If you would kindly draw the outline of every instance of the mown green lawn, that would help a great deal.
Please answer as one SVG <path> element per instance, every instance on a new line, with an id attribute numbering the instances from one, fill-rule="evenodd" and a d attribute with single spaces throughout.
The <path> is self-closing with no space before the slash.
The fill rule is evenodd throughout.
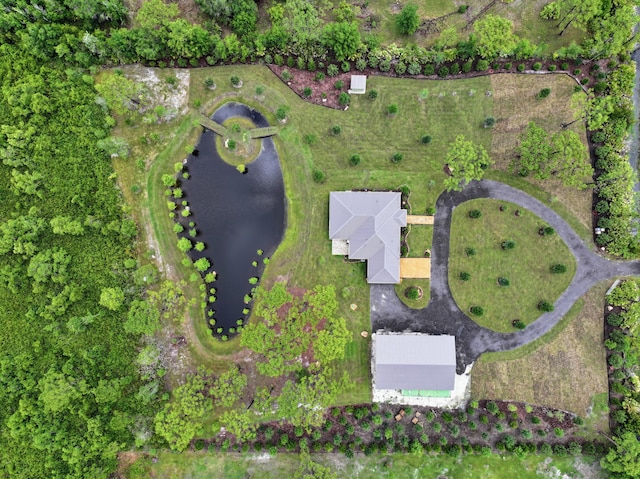
<path id="1" fill-rule="evenodd" d="M 187 277 L 187 272 L 181 267 L 172 226 L 164 208 L 165 200 L 156 184 L 162 173 L 173 173 L 173 163 L 184 158 L 186 147 L 195 145 L 198 128 L 188 117 L 195 118 L 195 108 L 208 115 L 225 101 L 238 100 L 257 108 L 265 114 L 271 123 L 280 127 L 276 141 L 285 180 L 287 208 L 287 227 L 283 241 L 265 271 L 262 282 L 267 288 L 276 281 L 287 281 L 290 286 L 310 288 L 318 284 L 335 285 L 339 301 L 338 313 L 346 319 L 353 336 L 344 359 L 336 368 L 350 372 L 353 388 L 339 396 L 339 404 L 363 402 L 370 400 L 370 342 L 359 333 L 370 330 L 369 309 L 369 288 L 365 280 L 365 264 L 347 263 L 340 257 L 331 255 L 331 244 L 327 236 L 329 191 L 361 188 L 389 190 L 404 185 L 410 186 L 412 214 L 425 214 L 443 190 L 444 160 L 449 143 L 460 134 L 491 151 L 493 130 L 482 128 L 482 120 L 494 114 L 495 96 L 485 93 L 492 90 L 490 77 L 442 81 L 372 77 L 368 78 L 368 90 L 378 90 L 378 97 L 373 101 L 365 95 L 353 95 L 348 111 L 335 110 L 304 102 L 264 66 L 235 65 L 191 70 L 188 103 L 191 109 L 189 115 L 171 123 L 152 126 L 136 123 L 133 128 L 122 128 L 116 134 L 127 134 L 136 156 L 152 163 L 152 179 L 149 183 L 149 204 L 160 251 L 176 277 Z M 200 343 L 190 345 L 195 356 L 217 370 L 224 369 L 237 342 L 219 343 L 210 338 L 196 306 L 191 311 L 187 326 Z M 421 256 L 431 243 L 431 226 L 414 226 L 409 238 L 410 256 Z M 123 189 L 128 192 L 132 182 L 140 182 L 138 173 L 129 174 L 135 162 L 122 162 Z M 137 141 L 141 133 L 150 136 L 154 130 L 161 132 L 160 144 L 148 144 Z M 326 173 L 326 182 L 320 185 L 311 180 L 314 168 Z M 135 211 L 144 209 L 144 196 L 129 195 Z M 277 123 L 275 112 L 281 106 L 288 111 L 285 124 Z M 350 166 L 349 157 L 357 153 L 363 158 L 359 166 Z M 242 88 L 233 88 L 229 79 L 236 74 L 242 81 Z M 216 90 L 210 91 L 203 82 L 208 76 L 215 80 Z M 393 116 L 386 114 L 389 104 L 398 104 L 399 112 Z M 421 144 L 420 137 L 429 134 L 432 138 L 430 145 Z M 390 159 L 396 152 L 403 155 L 402 161 L 395 164 Z M 331 134 L 334 125 L 342 127 L 339 135 Z M 171 128 L 176 128 L 181 121 L 179 133 L 171 137 Z M 532 185 L 541 197 L 546 194 L 539 187 Z M 505 182 L 518 181 L 516 177 L 505 177 Z M 161 76 L 171 75 L 172 70 L 163 70 Z M 256 90 L 258 86 L 265 88 L 259 96 Z M 556 202 L 553 209 L 562 209 Z M 559 211 L 566 218 L 567 211 Z M 428 280 L 424 288 L 428 294 Z"/>
<path id="2" fill-rule="evenodd" d="M 581 462 L 580 469 L 593 471 L 594 477 L 599 477 L 600 469 L 597 463 L 588 458 L 531 456 L 521 459 L 511 455 L 495 455 L 488 457 L 466 455 L 459 459 L 442 454 L 435 456 L 415 456 L 408 454 L 395 454 L 387 456 L 368 456 L 358 455 L 352 459 L 347 459 L 344 455 L 330 454 L 314 454 L 312 459 L 333 469 L 339 478 L 377 479 L 381 478 L 400 479 L 430 478 L 445 477 L 459 479 L 501 479 L 513 477 L 520 479 L 538 479 L 542 477 L 559 477 L 563 474 L 577 478 L 577 463 Z M 299 465 L 299 456 L 292 454 L 282 454 L 272 457 L 267 454 L 210 453 L 173 453 L 165 452 L 158 455 L 159 461 L 153 465 L 149 458 L 140 460 L 125 475 L 128 479 L 157 478 L 178 478 L 207 479 L 211 478 L 242 479 L 249 477 L 264 479 L 291 477 Z"/>
<path id="3" fill-rule="evenodd" d="M 538 229 L 548 225 L 535 215 L 510 203 L 488 199 L 477 199 L 462 204 L 454 210 L 450 237 L 449 284 L 453 295 L 459 307 L 479 324 L 490 329 L 503 332 L 514 331 L 512 320 L 519 319 L 528 325 L 542 314 L 536 307 L 540 301 L 554 302 L 566 288 L 575 274 L 576 262 L 568 248 L 557 234 L 542 236 L 538 234 Z M 554 264 L 566 265 L 566 272 L 562 274 L 551 274 L 550 267 Z M 481 317 L 469 313 L 470 306 L 482 306 L 484 313 Z M 512 250 L 504 250 L 500 244 L 510 240 L 516 243 Z M 481 218 L 470 218 L 468 213 L 475 209 L 482 213 Z M 509 286 L 498 285 L 498 277 L 507 278 Z M 464 272 L 469 273 L 470 279 L 462 280 L 459 275 Z M 468 248 L 475 250 L 475 255 L 468 254 Z M 515 215 L 516 210 L 520 211 L 520 216 Z M 502 205 L 506 211 L 499 211 Z"/>

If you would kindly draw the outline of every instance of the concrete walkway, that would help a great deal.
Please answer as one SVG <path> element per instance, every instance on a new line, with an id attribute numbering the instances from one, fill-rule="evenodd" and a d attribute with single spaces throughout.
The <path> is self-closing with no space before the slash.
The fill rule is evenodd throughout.
<path id="1" fill-rule="evenodd" d="M 444 192 L 437 200 L 431 256 L 431 300 L 427 307 L 421 310 L 410 309 L 401 302 L 395 293 L 394 285 L 372 285 L 370 291 L 372 328 L 374 332 L 382 329 L 398 332 L 407 330 L 432 334 L 450 334 L 456 336 L 457 371 L 459 375 L 483 353 L 515 349 L 536 339 L 552 329 L 578 299 L 599 281 L 624 276 L 640 276 L 640 261 L 611 261 L 590 250 L 568 224 L 555 212 L 536 199 L 519 190 L 495 181 L 484 180 L 470 183 L 462 192 Z M 543 314 L 524 330 L 511 333 L 494 332 L 478 325 L 460 310 L 453 299 L 448 282 L 449 237 L 453 210 L 456 206 L 475 198 L 489 198 L 511 202 L 529 210 L 551 225 L 565 242 L 577 260 L 577 271 L 571 283 L 554 304 L 554 311 Z"/>

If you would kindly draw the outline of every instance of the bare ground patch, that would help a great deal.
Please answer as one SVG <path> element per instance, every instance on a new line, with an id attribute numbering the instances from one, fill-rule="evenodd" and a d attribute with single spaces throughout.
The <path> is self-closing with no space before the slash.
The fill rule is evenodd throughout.
<path id="1" fill-rule="evenodd" d="M 533 121 L 551 134 L 561 131 L 561 124 L 574 121 L 574 112 L 571 106 L 571 100 L 576 82 L 568 76 L 563 74 L 520 75 L 515 74 L 498 74 L 490 76 L 493 99 L 493 115 L 497 121 L 492 133 L 491 156 L 495 162 L 494 168 L 509 172 L 509 166 L 516 154 L 516 148 L 519 142 L 518 138 L 525 130 L 529 122 Z M 548 193 L 550 201 L 559 201 L 589 229 L 592 225 L 591 207 L 592 201 L 592 189 L 579 190 L 563 186 L 558 180 L 552 179 L 540 181 L 528 176 L 527 180 Z M 579 134 L 586 146 L 586 131 L 582 120 L 569 127 Z M 547 98 L 539 100 L 534 97 L 542 88 L 550 88 L 551 92 Z"/>
<path id="2" fill-rule="evenodd" d="M 511 400 L 547 406 L 573 412 L 583 417 L 587 415 L 592 396 L 607 391 L 607 369 L 603 339 L 603 317 L 604 295 L 608 284 L 599 284 L 584 296 L 584 308 L 578 315 L 555 339 L 522 358 L 511 360 L 500 360 L 498 355 L 482 355 L 472 371 L 472 397 L 477 398 Z M 606 431 L 606 422 L 600 426 Z"/>

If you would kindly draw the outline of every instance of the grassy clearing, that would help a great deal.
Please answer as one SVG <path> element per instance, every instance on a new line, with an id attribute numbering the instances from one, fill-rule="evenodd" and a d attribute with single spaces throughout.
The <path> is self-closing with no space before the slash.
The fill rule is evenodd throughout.
<path id="1" fill-rule="evenodd" d="M 443 454 L 436 456 L 416 456 L 405 454 L 366 457 L 360 454 L 351 460 L 336 454 L 318 454 L 311 456 L 313 460 L 330 467 L 341 477 L 368 479 L 388 478 L 403 479 L 434 477 L 452 477 L 458 479 L 496 479 L 508 477 L 517 477 L 523 479 L 538 479 L 540 474 L 567 475 L 576 478 L 579 470 L 599 478 L 600 470 L 597 460 L 587 458 L 531 456 L 521 459 L 511 455 L 495 455 L 488 457 L 464 455 L 460 460 Z M 178 477 L 200 478 L 221 477 L 228 479 L 242 479 L 255 476 L 263 479 L 291 477 L 299 466 L 299 456 L 292 454 L 282 454 L 272 457 L 266 454 L 208 453 L 195 453 L 185 452 L 180 454 L 160 453 L 158 463 L 152 464 L 149 458 L 139 459 L 137 464 L 125 474 L 128 479 Z"/>
<path id="2" fill-rule="evenodd" d="M 603 295 L 611 283 L 603 282 L 590 290 L 580 304 L 576 304 L 557 327 L 534 343 L 512 351 L 483 354 L 472 370 L 472 396 L 478 398 L 515 400 L 558 408 L 577 413 L 591 421 L 593 431 L 608 431 L 608 426 L 606 414 L 602 404 L 606 407 L 606 396 L 602 399 L 607 390 L 607 368 L 603 343 Z"/>
<path id="3" fill-rule="evenodd" d="M 408 226 L 410 229 L 407 238 L 407 243 L 409 248 L 408 257 L 417 258 L 424 257 L 426 251 L 431 249 L 433 233 L 433 225 L 420 225 L 414 224 Z"/>
<path id="4" fill-rule="evenodd" d="M 512 321 L 519 318 L 526 324 L 532 323 L 541 313 L 536 306 L 542 300 L 553 303 L 566 288 L 575 274 L 576 265 L 575 260 L 561 238 L 555 234 L 548 236 L 539 236 L 538 229 L 547 224 L 533 214 L 510 203 L 487 199 L 480 199 L 467 202 L 455 209 L 451 229 L 449 267 L 449 283 L 456 302 L 463 311 L 468 312 L 470 307 L 476 305 L 484 308 L 484 316 L 468 315 L 479 324 L 493 330 L 505 332 L 513 331 Z M 568 270 L 563 274 L 551 274 L 550 266 L 558 263 L 564 264 Z M 504 250 L 500 244 L 509 240 L 516 242 L 513 250 Z M 468 213 L 473 210 L 482 211 L 482 216 L 476 219 L 470 218 Z M 510 281 L 508 286 L 497 285 L 498 276 Z M 470 273 L 470 279 L 466 281 L 460 279 L 461 272 Z M 474 255 L 467 254 L 467 247 L 476 250 Z M 515 210 L 520 211 L 520 216 L 515 216 Z M 501 206 L 505 207 L 505 211 L 500 211 Z"/>
<path id="5" fill-rule="evenodd" d="M 569 107 L 576 83 L 571 77 L 562 74 L 542 75 L 520 75 L 499 74 L 490 76 L 494 105 L 493 114 L 496 119 L 496 125 L 493 129 L 491 148 L 491 155 L 495 162 L 494 168 L 506 173 L 515 154 L 515 149 L 519 142 L 518 138 L 532 120 L 551 134 L 561 131 L 561 124 L 574 121 L 573 109 Z M 592 193 L 590 189 L 580 191 L 574 188 L 565 188 L 558 180 L 552 179 L 541 181 L 528 177 L 525 182 L 536 186 L 548 195 L 543 201 L 550 204 L 558 203 L 564 206 L 587 229 L 592 228 L 591 199 Z M 586 144 L 586 134 L 583 122 L 576 122 L 570 128 L 580 135 Z M 551 88 L 551 94 L 546 99 L 538 100 L 534 96 L 543 88 Z M 514 187 L 520 187 L 517 176 L 503 175 L 502 180 L 507 179 L 509 183 L 508 176 L 513 176 Z M 579 92 L 577 96 L 582 97 L 585 93 Z M 572 224 L 578 233 L 580 231 Z"/>

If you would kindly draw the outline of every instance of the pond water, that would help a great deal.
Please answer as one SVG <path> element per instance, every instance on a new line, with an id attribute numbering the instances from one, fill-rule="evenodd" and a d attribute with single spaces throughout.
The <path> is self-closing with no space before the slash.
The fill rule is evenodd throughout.
<path id="1" fill-rule="evenodd" d="M 207 247 L 203 252 L 190 251 L 193 260 L 206 256 L 212 264 L 210 271 L 216 271 L 217 280 L 207 286 L 216 288 L 216 301 L 210 304 L 210 309 L 215 310 L 216 326 L 209 326 L 213 331 L 221 327 L 226 335 L 229 327 L 236 327 L 238 318 L 246 321 L 248 315 L 243 313 L 243 309 L 252 307 L 245 303 L 245 295 L 249 294 L 254 286 L 248 282 L 251 277 L 261 277 L 264 269 L 263 259 L 271 256 L 281 241 L 285 226 L 285 202 L 283 178 L 278 155 L 272 138 L 261 139 L 261 150 L 256 159 L 248 165 L 244 174 L 220 158 L 216 148 L 215 133 L 206 129 L 200 138 L 193 155 L 189 156 L 186 169 L 190 176 L 181 182 L 192 213 L 190 217 L 181 219 L 186 231 L 188 221 L 194 221 L 198 234 L 194 241 L 203 241 Z M 218 124 L 232 117 L 250 118 L 257 127 L 266 127 L 270 125 L 263 115 L 245 105 L 237 103 L 226 103 L 217 110 L 212 117 Z M 255 261 L 259 264 L 256 268 L 251 263 Z M 262 250 L 263 254 L 259 255 L 257 250 Z"/>

